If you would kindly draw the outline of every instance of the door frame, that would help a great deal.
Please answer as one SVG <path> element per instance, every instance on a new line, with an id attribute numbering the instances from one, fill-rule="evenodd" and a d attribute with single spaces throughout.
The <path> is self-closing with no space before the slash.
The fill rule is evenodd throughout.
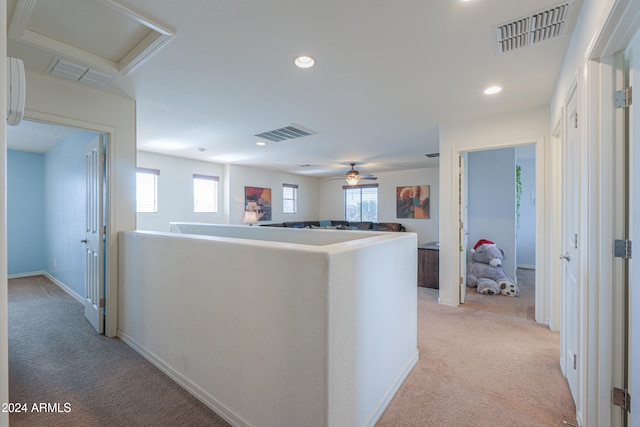
<path id="1" fill-rule="evenodd" d="M 540 323 L 549 324 L 550 307 L 556 303 L 549 301 L 549 296 L 553 296 L 549 290 L 550 285 L 545 268 L 545 255 L 547 251 L 545 242 L 546 230 L 545 211 L 545 170 L 546 166 L 545 149 L 545 136 L 538 137 L 522 141 L 511 141 L 483 146 L 482 147 L 461 145 L 451 149 L 451 172 L 456 176 L 452 178 L 452 182 L 457 182 L 459 170 L 459 157 L 469 152 L 521 146 L 534 144 L 536 160 L 535 172 L 536 180 L 536 235 L 535 266 L 536 270 L 535 285 L 535 320 Z M 462 219 L 460 215 L 460 203 L 458 198 L 454 198 L 455 207 L 451 206 L 451 211 L 455 213 L 454 224 L 459 224 Z M 460 255 L 453 258 L 455 271 L 460 271 Z M 456 305 L 460 304 L 460 292 L 454 292 L 452 304 Z M 462 243 L 458 241 L 456 247 L 460 247 Z"/>
<path id="2" fill-rule="evenodd" d="M 48 113 L 39 112 L 34 110 L 25 109 L 23 119 L 80 129 L 105 135 L 105 176 L 105 217 L 104 221 L 107 227 L 104 269 L 105 277 L 105 336 L 112 337 L 117 336 L 118 314 L 118 266 L 117 237 L 115 220 L 116 216 L 115 203 L 111 203 L 113 199 L 112 190 L 112 172 L 115 160 L 112 144 L 112 137 L 116 132 L 116 128 L 102 124 L 80 120 Z"/>
<path id="3" fill-rule="evenodd" d="M 588 129 L 589 149 L 592 155 L 589 187 L 594 188 L 589 208 L 593 216 L 593 224 L 599 225 L 590 229 L 596 243 L 589 247 L 588 264 L 595 267 L 588 272 L 592 278 L 588 291 L 595 299 L 589 303 L 589 318 L 599 320 L 588 324 L 589 350 L 589 363 L 587 380 L 591 387 L 586 387 L 587 401 L 591 403 L 585 413 L 585 425 L 613 425 L 623 422 L 611 403 L 612 386 L 624 387 L 624 381 L 631 381 L 631 376 L 623 379 L 617 367 L 622 362 L 627 340 L 626 327 L 621 327 L 619 314 L 625 310 L 626 303 L 612 291 L 612 284 L 626 273 L 621 262 L 612 256 L 613 239 L 626 238 L 619 235 L 623 227 L 622 220 L 614 213 L 615 193 L 621 191 L 620 184 L 608 169 L 615 159 L 615 148 L 611 141 L 619 141 L 623 127 L 614 105 L 612 93 L 616 83 L 614 55 L 628 48 L 640 24 L 640 2 L 633 0 L 616 0 L 607 15 L 602 16 L 597 26 L 600 30 L 586 53 L 586 66 L 585 81 L 589 95 L 589 101 L 583 103 L 584 112 L 589 121 Z M 628 416 L 627 425 L 637 425 L 639 393 L 632 390 L 631 396 L 633 412 Z"/>

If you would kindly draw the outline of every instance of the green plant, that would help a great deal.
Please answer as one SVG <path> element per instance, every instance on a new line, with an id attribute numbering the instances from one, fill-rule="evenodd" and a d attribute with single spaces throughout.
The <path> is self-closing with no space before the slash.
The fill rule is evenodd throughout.
<path id="1" fill-rule="evenodd" d="M 516 237 L 520 227 L 520 210 L 522 194 L 523 190 L 522 191 L 521 170 L 521 166 L 516 164 L 516 185 L 515 189 L 516 195 Z"/>

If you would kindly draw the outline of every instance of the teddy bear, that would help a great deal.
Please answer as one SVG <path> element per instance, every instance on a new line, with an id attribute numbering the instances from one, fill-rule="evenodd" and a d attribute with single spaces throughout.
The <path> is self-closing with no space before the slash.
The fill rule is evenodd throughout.
<path id="1" fill-rule="evenodd" d="M 477 292 L 486 295 L 493 295 L 502 294 L 508 296 L 517 297 L 520 293 L 519 287 L 502 268 L 502 261 L 506 253 L 494 243 L 485 239 L 480 239 L 471 250 L 471 256 L 467 264 L 467 286 L 477 288 Z"/>

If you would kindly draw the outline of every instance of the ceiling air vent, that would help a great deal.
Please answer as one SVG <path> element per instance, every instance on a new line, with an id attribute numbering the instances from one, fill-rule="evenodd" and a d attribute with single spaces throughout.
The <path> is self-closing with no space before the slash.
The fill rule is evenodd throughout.
<path id="1" fill-rule="evenodd" d="M 114 79 L 114 75 L 95 70 L 75 62 L 57 57 L 55 57 L 46 70 L 52 75 L 72 80 L 81 83 L 100 88 L 104 87 Z"/>
<path id="2" fill-rule="evenodd" d="M 278 129 L 254 135 L 259 138 L 268 140 L 273 142 L 277 142 L 294 139 L 310 135 L 316 134 L 316 132 L 302 127 L 296 124 L 290 124 L 292 125 Z"/>
<path id="3" fill-rule="evenodd" d="M 573 1 L 560 4 L 547 9 L 532 13 L 532 14 L 498 26 L 494 28 L 497 39 L 497 49 L 499 53 L 505 53 L 528 46 L 559 38 L 567 34 L 569 13 L 573 5 Z"/>
<path id="4" fill-rule="evenodd" d="M 431 153 L 429 154 L 425 154 L 426 157 L 431 158 L 437 158 L 439 157 L 439 153 Z"/>

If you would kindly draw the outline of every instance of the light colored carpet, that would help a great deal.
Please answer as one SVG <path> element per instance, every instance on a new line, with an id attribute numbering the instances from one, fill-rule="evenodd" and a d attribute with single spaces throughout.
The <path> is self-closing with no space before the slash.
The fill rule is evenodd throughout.
<path id="1" fill-rule="evenodd" d="M 519 271 L 518 279 L 522 295 L 517 298 L 481 295 L 469 288 L 466 304 L 457 308 L 437 304 L 438 290 L 418 288 L 418 344 L 421 358 L 378 422 L 376 426 L 421 426 L 483 427 L 508 426 L 528 427 L 561 426 L 564 419 L 575 424 L 575 408 L 568 385 L 559 368 L 559 334 L 550 331 L 547 326 L 535 323 L 533 316 L 534 285 L 532 272 Z"/>
<path id="2" fill-rule="evenodd" d="M 71 404 L 71 412 L 41 412 L 11 413 L 9 418 L 11 427 L 37 426 L 228 426 L 226 422 L 121 341 L 98 335 L 84 318 L 83 306 L 42 275 L 9 280 L 9 396 L 11 402 L 26 402 L 30 410 L 33 403 Z"/>
<path id="3" fill-rule="evenodd" d="M 418 288 L 418 340 L 420 360 L 377 423 L 379 427 L 428 426 L 519 426 L 562 426 L 562 420 L 574 421 L 575 408 L 566 383 L 559 370 L 559 335 L 534 322 L 532 305 L 533 289 L 519 279 L 522 289 L 522 297 L 483 296 L 470 289 L 466 304 L 458 308 L 437 305 L 437 290 Z M 11 426 L 224 426 L 228 424 L 121 341 L 97 335 L 83 316 L 83 307 L 43 276 L 9 280 L 9 326 L 10 400 L 14 402 L 71 404 L 71 413 L 14 413 L 10 415 Z"/>

